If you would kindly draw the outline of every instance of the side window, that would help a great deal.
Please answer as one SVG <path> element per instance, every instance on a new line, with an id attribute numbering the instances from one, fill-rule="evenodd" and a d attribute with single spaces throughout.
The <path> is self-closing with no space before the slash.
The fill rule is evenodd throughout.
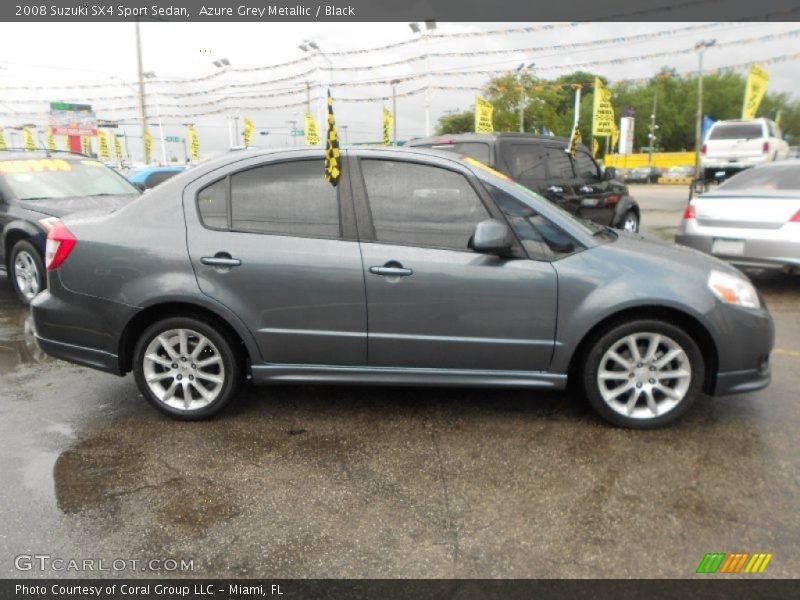
<path id="1" fill-rule="evenodd" d="M 227 199 L 227 178 L 224 178 L 202 189 L 198 195 L 197 202 L 201 220 L 204 226 L 211 229 L 228 230 Z"/>
<path id="2" fill-rule="evenodd" d="M 575 162 L 575 170 L 578 177 L 582 179 L 599 180 L 600 176 L 598 170 L 597 165 L 587 152 L 580 150 L 576 153 Z"/>
<path id="3" fill-rule="evenodd" d="M 512 144 L 504 150 L 504 158 L 509 169 L 512 178 L 521 182 L 542 181 L 547 179 L 546 163 L 547 157 L 546 149 L 542 145 L 528 144 Z"/>
<path id="4" fill-rule="evenodd" d="M 361 165 L 377 240 L 381 242 L 395 243 L 463 250 L 468 250 L 468 243 L 477 223 L 490 217 L 477 194 L 463 175 L 446 169 L 432 166 L 400 161 L 366 159 L 361 161 Z"/>
<path id="5" fill-rule="evenodd" d="M 550 177 L 556 180 L 570 180 L 575 178 L 572 166 L 572 162 L 568 154 L 560 147 L 549 146 L 546 148 L 547 154 L 547 160 Z"/>
<path id="6" fill-rule="evenodd" d="M 568 233 L 541 215 L 537 211 L 507 192 L 490 184 L 485 184 L 488 191 L 509 222 L 518 237 L 532 258 L 545 259 L 571 254 L 582 248 Z"/>
<path id="7" fill-rule="evenodd" d="M 306 160 L 273 164 L 257 167 L 236 173 L 231 176 L 231 229 L 238 231 L 265 234 L 334 238 L 340 235 L 339 213 L 336 189 L 324 180 L 322 161 Z"/>

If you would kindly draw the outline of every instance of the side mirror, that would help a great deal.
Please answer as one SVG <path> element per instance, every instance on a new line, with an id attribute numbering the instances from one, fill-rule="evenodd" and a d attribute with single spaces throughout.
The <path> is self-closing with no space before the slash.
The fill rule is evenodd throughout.
<path id="1" fill-rule="evenodd" d="M 604 173 L 604 179 L 607 180 L 611 180 L 616 179 L 617 175 L 616 168 L 614 167 L 606 167 Z"/>
<path id="2" fill-rule="evenodd" d="M 510 252 L 512 245 L 512 234 L 507 224 L 495 219 L 488 219 L 477 224 L 469 245 L 475 251 L 481 253 L 502 255 Z"/>

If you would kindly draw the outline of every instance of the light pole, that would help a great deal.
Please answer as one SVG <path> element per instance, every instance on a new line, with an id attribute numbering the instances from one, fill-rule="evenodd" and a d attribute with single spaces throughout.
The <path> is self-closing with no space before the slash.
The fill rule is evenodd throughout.
<path id="1" fill-rule="evenodd" d="M 160 109 L 159 94 L 156 91 L 155 96 L 156 112 L 158 125 L 160 134 L 159 133 L 162 152 L 162 164 L 167 165 L 167 159 L 165 139 Z M 148 71 L 141 74 L 144 79 L 151 80 L 156 80 L 156 75 L 153 71 Z"/>
<path id="2" fill-rule="evenodd" d="M 409 23 L 409 27 L 413 33 L 419 35 L 423 45 L 425 76 L 425 91 L 424 96 L 425 118 L 425 132 L 426 136 L 431 136 L 430 119 L 430 74 L 428 45 L 429 33 L 427 32 L 436 30 L 437 25 L 435 20 L 429 20 L 424 22 L 425 26 L 425 31 L 422 30 L 419 24 L 415 22 Z"/>
<path id="3" fill-rule="evenodd" d="M 147 156 L 146 144 L 147 122 L 146 109 L 145 80 L 143 70 L 142 50 L 140 28 L 140 23 L 138 18 L 135 23 L 135 32 L 137 59 L 138 87 L 139 89 L 139 108 L 142 132 L 142 145 L 143 157 Z"/>
<path id="4" fill-rule="evenodd" d="M 303 52 L 311 52 L 316 56 L 322 58 L 328 64 L 328 85 L 332 85 L 332 72 L 333 64 L 329 57 L 322 51 L 316 41 L 306 39 L 303 43 L 298 46 Z M 319 82 L 321 93 L 320 97 L 324 99 L 326 97 L 325 82 L 322 76 L 321 70 L 318 64 L 316 68 L 319 73 Z M 310 115 L 310 85 L 307 81 L 307 98 L 308 112 Z M 325 120 L 321 111 L 318 112 L 317 118 L 320 123 Z"/>
<path id="5" fill-rule="evenodd" d="M 393 145 L 397 147 L 397 86 L 399 82 L 399 79 L 395 79 L 390 82 L 392 86 L 392 99 L 393 133 Z"/>
<path id="6" fill-rule="evenodd" d="M 226 75 L 231 64 L 228 58 L 223 57 L 217 60 L 211 61 L 214 66 L 222 71 L 223 77 L 227 80 Z M 238 131 L 234 137 L 232 130 L 232 118 L 230 114 L 226 114 L 229 138 L 229 147 L 233 147 L 238 144 Z M 226 85 L 226 96 L 228 91 Z M 227 106 L 227 99 L 226 104 Z"/>
<path id="7" fill-rule="evenodd" d="M 535 62 L 528 63 L 521 63 L 516 70 L 520 94 L 519 111 L 519 132 L 524 132 L 524 119 L 525 97 L 525 93 L 522 78 L 524 73 L 535 66 Z"/>
<path id="8" fill-rule="evenodd" d="M 700 159 L 700 152 L 702 144 L 703 92 L 703 52 L 716 44 L 716 39 L 699 41 L 694 48 L 698 53 L 698 94 L 697 105 L 696 126 L 695 149 L 695 178 L 699 179 L 701 170 Z"/>

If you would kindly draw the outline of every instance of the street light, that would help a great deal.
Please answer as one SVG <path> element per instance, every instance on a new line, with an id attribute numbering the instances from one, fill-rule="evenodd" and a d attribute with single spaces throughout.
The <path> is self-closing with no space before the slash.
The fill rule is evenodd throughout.
<path id="1" fill-rule="evenodd" d="M 429 35 L 427 32 L 436 30 L 437 25 L 435 20 L 425 20 L 425 32 L 422 31 L 418 23 L 414 22 L 408 24 L 413 33 L 419 35 L 423 44 L 425 76 L 425 92 L 424 96 L 425 116 L 425 128 L 426 136 L 430 136 L 430 74 L 428 50 L 428 43 Z"/>
<path id="2" fill-rule="evenodd" d="M 516 69 L 516 70 L 520 93 L 519 118 L 519 131 L 524 133 L 524 120 L 525 94 L 522 79 L 523 74 L 535 66 L 535 62 L 524 63 L 523 61 Z"/>
<path id="3" fill-rule="evenodd" d="M 392 86 L 392 105 L 393 127 L 393 137 L 392 141 L 394 146 L 397 146 L 397 90 L 397 86 L 401 81 L 398 79 L 394 79 L 390 82 Z"/>
<path id="4" fill-rule="evenodd" d="M 160 109 L 160 102 L 158 93 L 155 91 L 156 110 L 162 153 L 162 164 L 167 165 L 167 159 L 165 139 Z M 156 80 L 156 75 L 154 71 L 141 72 L 141 78 L 149 80 Z"/>
<path id="5" fill-rule="evenodd" d="M 703 110 L 702 106 L 703 98 L 703 52 L 716 44 L 716 39 L 699 41 L 693 48 L 698 52 L 698 93 L 696 123 L 695 156 L 695 178 L 700 178 L 700 152 L 702 144 L 702 117 Z"/>
<path id="6" fill-rule="evenodd" d="M 310 52 L 326 61 L 328 66 L 328 85 L 331 85 L 333 64 L 331 60 L 321 49 L 317 43 L 313 40 L 306 39 L 299 47 L 303 52 Z M 325 98 L 325 85 L 321 73 L 321 69 L 317 65 L 316 70 L 320 73 L 319 82 L 321 93 L 321 97 Z M 306 81 L 307 91 L 307 112 L 311 114 L 310 88 L 310 84 Z M 318 112 L 318 120 L 323 120 L 321 113 Z"/>
<path id="7" fill-rule="evenodd" d="M 233 117 L 231 114 L 226 115 L 228 127 L 229 139 L 229 147 L 233 147 L 238 144 L 238 117 Z M 216 67 L 222 70 L 223 74 L 226 73 L 231 64 L 230 60 L 225 57 L 212 61 L 212 64 Z M 234 126 L 235 131 L 232 130 L 232 123 Z M 226 87 L 226 98 L 228 91 Z"/>

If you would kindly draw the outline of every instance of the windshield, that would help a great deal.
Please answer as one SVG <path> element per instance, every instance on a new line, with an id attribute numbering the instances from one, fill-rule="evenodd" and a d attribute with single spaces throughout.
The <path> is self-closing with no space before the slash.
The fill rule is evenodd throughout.
<path id="1" fill-rule="evenodd" d="M 133 195 L 138 195 L 138 190 L 121 176 L 98 161 L 90 160 L 49 159 L 25 159 L 0 162 L 0 174 L 4 177 L 14 196 L 22 200 L 52 199 L 81 196 Z"/>
<path id="2" fill-rule="evenodd" d="M 791 190 L 800 191 L 800 163 L 790 164 L 791 165 L 772 166 L 765 168 L 754 168 L 743 171 L 721 184 L 718 188 L 727 191 L 735 191 L 744 190 L 760 192 L 782 190 Z"/>
<path id="3" fill-rule="evenodd" d="M 717 125 L 713 127 L 709 135 L 709 140 L 723 140 L 759 138 L 763 136 L 762 127 L 760 123 L 731 123 Z"/>

